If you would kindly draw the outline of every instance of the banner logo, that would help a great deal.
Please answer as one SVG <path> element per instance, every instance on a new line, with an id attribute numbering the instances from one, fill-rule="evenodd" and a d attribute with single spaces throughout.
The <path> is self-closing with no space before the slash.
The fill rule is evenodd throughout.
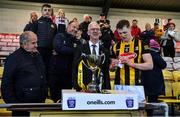
<path id="1" fill-rule="evenodd" d="M 127 108 L 133 108 L 134 106 L 134 102 L 133 98 L 130 98 L 126 99 L 126 104 Z"/>
<path id="2" fill-rule="evenodd" d="M 126 57 L 130 59 L 134 59 L 138 56 L 137 55 L 136 53 L 122 53 L 124 54 L 120 54 L 119 58 L 124 57 Z"/>
<path id="3" fill-rule="evenodd" d="M 75 108 L 76 106 L 76 101 L 74 97 L 69 97 L 67 101 L 68 108 Z"/>

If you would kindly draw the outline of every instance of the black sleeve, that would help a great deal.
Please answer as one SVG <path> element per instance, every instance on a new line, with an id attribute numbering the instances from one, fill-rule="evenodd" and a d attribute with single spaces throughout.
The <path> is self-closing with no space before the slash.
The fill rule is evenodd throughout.
<path id="1" fill-rule="evenodd" d="M 103 85 L 103 89 L 111 89 L 110 82 L 109 68 L 110 61 L 108 52 L 106 52 L 105 56 L 106 54 L 106 58 L 102 69 L 103 73 L 103 77 L 104 81 Z"/>
<path id="2" fill-rule="evenodd" d="M 15 98 L 14 85 L 14 80 L 16 71 L 16 67 L 18 64 L 15 60 L 18 58 L 11 56 L 9 56 L 6 61 L 5 63 L 3 75 L 2 80 L 1 89 L 2 97 L 6 104 L 7 103 L 16 103 L 17 101 L 16 96 Z"/>
<path id="3" fill-rule="evenodd" d="M 106 20 L 106 23 L 110 25 L 110 20 Z"/>
<path id="4" fill-rule="evenodd" d="M 65 38 L 67 38 L 63 35 L 65 34 L 60 33 L 56 35 L 54 39 L 54 49 L 57 53 L 65 55 L 72 55 L 74 51 L 73 47 L 70 47 L 70 46 L 67 42 Z"/>
<path id="5" fill-rule="evenodd" d="M 142 54 L 150 53 L 149 45 L 147 43 L 143 43 L 141 40 L 142 47 L 141 45 L 142 49 Z M 139 41 L 140 41 L 140 40 L 139 39 Z"/>
<path id="6" fill-rule="evenodd" d="M 110 58 L 117 58 L 116 55 L 115 51 L 117 50 L 114 51 L 114 46 L 117 46 L 118 43 L 117 43 L 113 45 L 110 51 L 109 59 Z"/>
<path id="7" fill-rule="evenodd" d="M 27 24 L 24 29 L 24 31 L 31 31 L 34 32 L 36 34 L 38 29 L 38 21 L 36 21 L 32 23 Z M 28 26 L 27 25 L 28 25 Z M 26 26 L 27 26 L 27 27 Z"/>
<path id="8" fill-rule="evenodd" d="M 81 59 L 81 55 L 82 51 L 81 53 L 82 46 L 78 46 L 76 50 L 75 51 L 73 61 L 72 72 L 72 76 L 73 88 L 77 89 L 75 90 L 80 90 L 80 86 L 79 88 L 77 81 L 78 73 L 78 65 Z"/>
<path id="9" fill-rule="evenodd" d="M 53 24 L 55 28 L 54 30 L 54 34 L 53 34 L 55 38 L 56 33 L 57 35 L 58 33 L 57 26 L 54 22 Z"/>
<path id="10" fill-rule="evenodd" d="M 26 24 L 25 29 L 24 27 L 23 31 L 29 31 L 30 29 L 30 24 Z"/>
<path id="11" fill-rule="evenodd" d="M 110 33 L 111 37 L 114 42 L 117 42 L 117 40 L 114 35 L 113 31 L 110 29 Z"/>
<path id="12" fill-rule="evenodd" d="M 157 64 L 155 65 L 162 69 L 165 69 L 167 65 L 167 64 L 164 60 L 160 55 L 159 53 L 155 52 L 151 52 L 152 57 L 154 64 Z"/>

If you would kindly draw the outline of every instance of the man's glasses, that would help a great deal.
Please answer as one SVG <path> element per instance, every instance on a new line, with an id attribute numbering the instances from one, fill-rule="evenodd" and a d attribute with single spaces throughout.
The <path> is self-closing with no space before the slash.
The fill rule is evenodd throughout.
<path id="1" fill-rule="evenodd" d="M 89 30 L 95 31 L 99 31 L 101 29 L 97 28 L 92 28 Z"/>

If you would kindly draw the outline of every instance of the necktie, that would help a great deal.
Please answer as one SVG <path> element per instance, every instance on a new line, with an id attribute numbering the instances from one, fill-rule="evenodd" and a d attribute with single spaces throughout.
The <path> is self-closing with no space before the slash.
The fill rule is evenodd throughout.
<path id="1" fill-rule="evenodd" d="M 96 49 L 95 51 L 96 45 L 91 45 L 93 46 L 92 53 L 92 54 L 96 55 Z"/>

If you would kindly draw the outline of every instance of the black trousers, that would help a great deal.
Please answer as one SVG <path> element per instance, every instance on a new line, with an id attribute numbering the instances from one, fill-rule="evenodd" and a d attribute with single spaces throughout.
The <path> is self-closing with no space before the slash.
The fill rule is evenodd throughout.
<path id="1" fill-rule="evenodd" d="M 20 116 L 25 117 L 29 117 L 30 115 L 31 114 L 27 111 L 12 111 L 12 117 L 19 117 Z"/>
<path id="2" fill-rule="evenodd" d="M 52 50 L 50 49 L 45 48 L 41 47 L 39 47 L 37 48 L 42 58 L 46 68 L 48 71 L 50 59 L 52 55 Z"/>
<path id="3" fill-rule="evenodd" d="M 146 97 L 148 97 L 148 102 L 151 103 L 151 102 L 156 103 L 158 99 L 158 95 L 151 95 Z M 147 116 L 150 116 L 148 117 L 153 116 L 153 109 L 147 109 L 146 112 L 147 112 Z"/>
<path id="4" fill-rule="evenodd" d="M 49 80 L 50 92 L 50 96 L 52 100 L 56 103 L 60 98 L 61 100 L 62 92 L 61 94 L 62 89 L 72 89 L 72 80 L 71 73 L 63 72 L 65 73 L 57 74 L 49 74 Z"/>
<path id="5" fill-rule="evenodd" d="M 163 52 L 165 57 L 175 57 L 175 50 L 174 45 L 170 46 L 167 46 L 163 47 Z"/>

